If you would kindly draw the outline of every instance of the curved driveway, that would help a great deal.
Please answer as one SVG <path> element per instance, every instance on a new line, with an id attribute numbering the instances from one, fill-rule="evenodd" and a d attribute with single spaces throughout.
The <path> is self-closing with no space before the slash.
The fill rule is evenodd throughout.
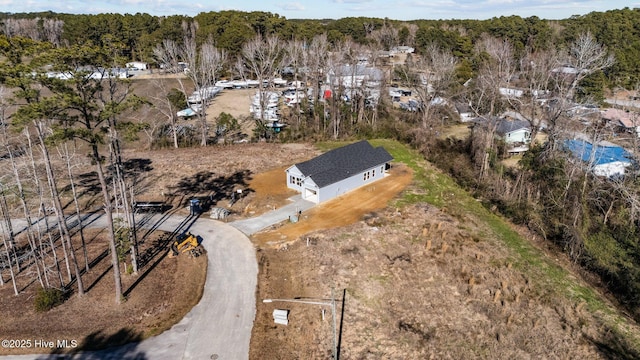
<path id="1" fill-rule="evenodd" d="M 90 353 L 80 353 L 67 357 L 59 355 L 23 355 L 1 357 L 5 359 L 146 359 L 153 360 L 202 359 L 248 359 L 251 332 L 255 316 L 255 297 L 258 268 L 254 248 L 247 236 L 232 226 L 218 221 L 177 216 L 155 215 L 142 219 L 142 227 L 170 231 L 189 231 L 203 238 L 202 244 L 207 251 L 208 257 L 207 275 L 202 299 L 180 322 L 161 334 L 138 343 L 129 344 L 121 347 Z M 102 217 L 91 219 L 91 226 L 104 226 Z M 15 228 L 20 229 L 18 221 Z"/>

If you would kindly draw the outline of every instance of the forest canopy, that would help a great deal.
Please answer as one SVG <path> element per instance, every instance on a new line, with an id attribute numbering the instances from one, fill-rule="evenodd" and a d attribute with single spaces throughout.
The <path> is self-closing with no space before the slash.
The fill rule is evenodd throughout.
<path id="1" fill-rule="evenodd" d="M 0 13 L 0 20 L 4 34 L 9 37 L 21 36 L 62 46 L 73 44 L 88 44 L 100 46 L 117 44 L 123 58 L 154 63 L 153 48 L 164 40 L 182 41 L 185 34 L 185 23 L 194 22 L 198 23 L 197 38 L 201 44 L 211 39 L 217 47 L 233 55 L 239 54 L 244 44 L 255 36 L 278 35 L 281 39 L 308 42 L 317 35 L 324 34 L 332 44 L 347 39 L 359 44 L 371 46 L 377 44 L 414 46 L 417 52 L 424 51 L 431 43 L 450 50 L 461 60 L 472 61 L 473 45 L 484 35 L 507 40 L 513 44 L 516 56 L 527 47 L 545 51 L 551 47 L 563 47 L 575 40 L 580 33 L 589 32 L 612 52 L 617 60 L 615 65 L 604 74 L 609 86 L 631 88 L 636 86 L 640 71 L 640 9 L 625 8 L 603 12 L 595 12 L 562 20 L 546 20 L 535 17 L 503 16 L 485 20 L 425 20 L 401 21 L 384 18 L 353 17 L 338 19 L 287 19 L 277 14 L 259 11 L 249 12 L 234 11 L 204 12 L 192 17 L 178 15 L 168 16 L 153 16 L 145 13 L 81 15 L 46 12 L 32 13 Z M 374 41 L 375 36 L 383 35 L 389 29 L 394 35 L 394 43 Z"/>

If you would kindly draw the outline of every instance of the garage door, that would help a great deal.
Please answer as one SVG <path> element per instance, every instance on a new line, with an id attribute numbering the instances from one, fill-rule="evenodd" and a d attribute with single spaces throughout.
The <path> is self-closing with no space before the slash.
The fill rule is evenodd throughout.
<path id="1" fill-rule="evenodd" d="M 304 195 L 304 199 L 317 203 L 318 201 L 318 197 L 316 189 L 306 188 L 305 187 Z"/>

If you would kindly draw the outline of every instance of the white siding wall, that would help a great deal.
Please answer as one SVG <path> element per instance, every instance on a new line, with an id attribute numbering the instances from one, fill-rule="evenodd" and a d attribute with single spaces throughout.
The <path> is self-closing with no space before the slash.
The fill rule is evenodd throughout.
<path id="1" fill-rule="evenodd" d="M 303 187 L 301 186 L 304 181 L 304 177 L 295 165 L 286 170 L 287 182 L 287 187 L 298 191 L 302 192 Z"/>
<path id="2" fill-rule="evenodd" d="M 514 143 L 518 142 L 529 143 L 530 141 L 531 134 L 530 130 L 526 129 L 520 129 L 515 131 L 505 134 L 505 142 L 510 143 Z"/>
<path id="3" fill-rule="evenodd" d="M 318 195 L 318 201 L 319 203 L 330 200 L 338 196 L 346 193 L 356 188 L 373 182 L 383 178 L 385 165 L 383 164 L 333 184 L 327 186 L 320 189 Z"/>

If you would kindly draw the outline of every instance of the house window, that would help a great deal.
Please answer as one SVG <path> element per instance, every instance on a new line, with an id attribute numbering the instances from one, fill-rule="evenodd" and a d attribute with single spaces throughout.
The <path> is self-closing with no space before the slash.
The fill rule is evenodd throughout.
<path id="1" fill-rule="evenodd" d="M 372 172 L 372 177 L 375 177 L 375 169 L 373 169 Z"/>
<path id="2" fill-rule="evenodd" d="M 302 183 L 302 179 L 297 177 L 291 176 L 289 182 L 298 186 L 301 186 Z"/>
<path id="3" fill-rule="evenodd" d="M 367 172 L 363 174 L 363 179 L 364 181 L 369 180 L 370 176 L 371 176 L 371 172 L 367 171 L 369 172 Z"/>

